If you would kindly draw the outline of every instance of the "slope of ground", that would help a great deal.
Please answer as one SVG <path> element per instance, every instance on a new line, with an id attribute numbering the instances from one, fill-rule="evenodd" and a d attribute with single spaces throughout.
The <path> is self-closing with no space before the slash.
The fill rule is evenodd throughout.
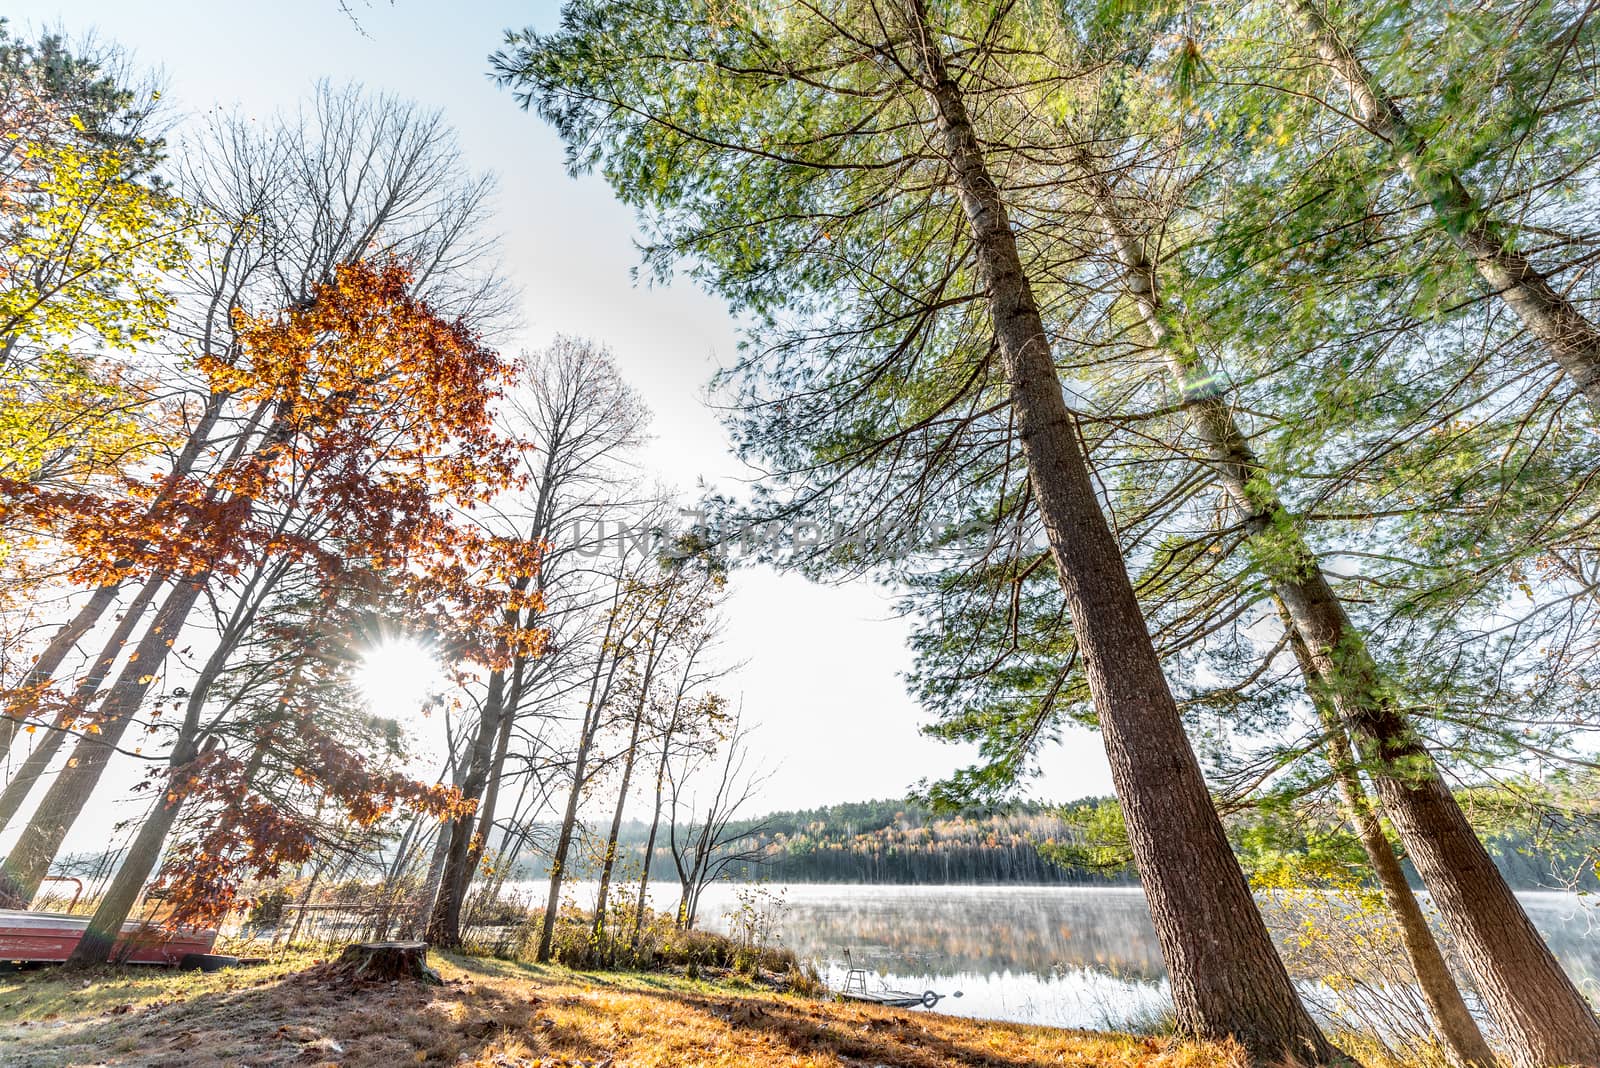
<path id="1" fill-rule="evenodd" d="M 658 975 L 599 975 L 436 954 L 431 958 L 446 980 L 444 987 L 391 985 L 356 988 L 330 981 L 306 959 L 206 975 L 117 968 L 77 974 L 52 969 L 0 977 L 0 1065 L 39 1068 L 94 1065 L 203 1067 L 214 1066 L 330 1065 L 387 1068 L 418 1064 L 526 1068 L 958 1068 L 1216 1068 L 1243 1063 L 1228 1049 L 1149 1038 L 1084 1033 L 992 1023 L 709 985 Z"/>

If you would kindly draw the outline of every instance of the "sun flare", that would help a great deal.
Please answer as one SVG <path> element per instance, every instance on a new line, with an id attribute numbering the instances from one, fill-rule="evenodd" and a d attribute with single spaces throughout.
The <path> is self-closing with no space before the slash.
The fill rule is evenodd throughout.
<path id="1" fill-rule="evenodd" d="M 356 682 L 369 710 L 375 714 L 395 718 L 402 718 L 417 713 L 439 689 L 443 680 L 441 669 L 433 654 L 421 643 L 407 638 L 382 642 L 365 653 L 356 672 Z"/>

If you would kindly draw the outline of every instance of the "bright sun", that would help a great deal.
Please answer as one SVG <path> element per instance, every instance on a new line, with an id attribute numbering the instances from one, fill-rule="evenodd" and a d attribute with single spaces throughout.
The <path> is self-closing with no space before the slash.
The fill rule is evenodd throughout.
<path id="1" fill-rule="evenodd" d="M 438 690 L 443 680 L 439 665 L 429 650 L 416 641 L 402 639 L 385 642 L 372 648 L 364 655 L 356 672 L 356 681 L 371 713 L 392 718 L 402 718 L 416 713 Z"/>

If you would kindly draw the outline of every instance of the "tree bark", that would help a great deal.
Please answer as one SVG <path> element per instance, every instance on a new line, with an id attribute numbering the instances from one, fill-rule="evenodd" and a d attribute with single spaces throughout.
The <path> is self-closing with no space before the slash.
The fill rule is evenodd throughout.
<path id="1" fill-rule="evenodd" d="M 4 830 L 20 809 L 27 796 L 45 772 L 68 736 L 69 721 L 74 713 L 84 710 L 111 670 L 140 619 L 153 601 L 164 581 L 159 577 L 149 578 L 127 608 L 87 673 L 76 686 L 68 709 L 58 716 L 47 734 L 23 762 L 0 796 L 0 831 Z"/>
<path id="2" fill-rule="evenodd" d="M 119 587 L 116 583 L 98 587 L 88 601 L 74 614 L 73 618 L 59 628 L 14 691 L 22 695 L 25 702 L 33 703 L 32 691 L 49 683 L 67 656 L 113 604 Z M 0 717 L 0 760 L 4 760 L 31 709 L 28 705 L 18 708 L 13 697 L 5 714 Z"/>
<path id="3" fill-rule="evenodd" d="M 1168 322 L 1154 267 L 1140 242 L 1123 220 L 1115 197 L 1088 159 L 1074 161 L 1089 187 L 1101 222 L 1111 237 L 1151 340 L 1184 390 L 1184 403 L 1216 477 L 1222 482 L 1299 641 L 1303 643 L 1311 673 L 1307 681 L 1326 696 L 1342 726 L 1356 736 L 1384 808 L 1452 932 L 1490 1010 L 1522 1064 L 1596 1063 L 1579 1057 L 1600 1057 L 1600 1026 L 1539 935 L 1472 830 L 1410 722 L 1383 687 L 1379 669 L 1293 517 L 1283 505 L 1206 365 L 1185 334 Z"/>
<path id="4" fill-rule="evenodd" d="M 1381 892 L 1399 927 L 1402 942 L 1426 1003 L 1434 1030 L 1454 1062 L 1464 1068 L 1494 1068 L 1499 1063 L 1466 1003 L 1426 917 L 1383 830 L 1379 816 L 1361 784 L 1344 730 L 1335 723 L 1336 741 L 1331 757 L 1336 760 L 1341 798 L 1372 865 Z"/>
<path id="5" fill-rule="evenodd" d="M 69 963 L 82 964 L 103 963 L 109 960 L 122 926 L 134 907 L 149 877 L 159 861 L 169 834 L 184 804 L 185 794 L 169 786 L 141 824 L 118 869 L 100 900 L 85 932 L 68 958 Z"/>
<path id="6" fill-rule="evenodd" d="M 577 812 L 584 783 L 592 732 L 585 730 L 574 758 L 573 780 L 556 846 L 552 856 L 549 888 L 536 958 L 538 963 L 548 963 L 552 951 L 554 931 L 560 904 L 560 891 L 564 878 L 566 865 L 574 835 Z"/>
<path id="7" fill-rule="evenodd" d="M 122 862 L 103 895 L 83 936 L 69 957 L 69 964 L 99 964 L 108 961 L 120 931 L 161 858 L 169 835 L 188 798 L 187 784 L 181 782 L 182 773 L 200 754 L 194 734 L 190 734 L 179 741 L 172 757 L 167 786 L 159 802 L 142 823 Z M 244 778 L 247 786 L 259 769 L 265 754 L 266 739 L 256 749 Z M 214 736 L 207 746 L 208 751 L 215 743 Z"/>
<path id="8" fill-rule="evenodd" d="M 550 884 L 536 957 L 537 963 L 549 963 L 566 865 L 575 831 L 577 812 L 586 775 L 588 757 L 609 696 L 619 657 L 613 653 L 609 656 L 609 671 L 605 666 L 622 600 L 624 584 L 619 574 L 594 669 L 579 738 L 579 745 L 574 757 L 572 783 L 550 871 Z"/>
<path id="9" fill-rule="evenodd" d="M 203 667 L 187 699 L 185 715 L 168 758 L 168 782 L 161 800 L 142 824 L 94 913 L 85 936 L 76 946 L 70 960 L 81 963 L 100 963 L 106 960 L 116 936 L 159 861 L 169 835 L 187 799 L 190 787 L 183 772 L 201 755 L 202 717 L 213 686 L 221 675 L 242 631 L 254 617 L 254 609 L 242 611 L 243 603 Z M 321 625 L 323 617 L 320 609 L 306 630 L 299 654 L 278 698 L 274 715 L 261 727 L 243 780 L 247 788 L 252 783 L 301 686 L 307 660 L 322 638 Z M 217 739 L 213 735 L 206 745 L 214 748 Z"/>
<path id="10" fill-rule="evenodd" d="M 85 734 L 77 742 L 67 766 L 61 770 L 0 868 L 0 894 L 31 901 L 66 835 L 82 811 L 205 586 L 206 575 L 183 579 L 169 594 L 101 706 L 97 719 L 98 733 Z"/>
<path id="11" fill-rule="evenodd" d="M 1433 1031 L 1454 1062 L 1462 1068 L 1496 1068 L 1498 1062 L 1463 997 L 1442 950 L 1390 844 L 1377 811 L 1363 785 L 1346 730 L 1317 682 L 1316 668 L 1309 649 L 1280 605 L 1289 641 L 1327 735 L 1328 758 L 1336 778 L 1344 811 L 1362 844 L 1386 904 L 1396 920 L 1402 943 L 1426 1003 Z"/>
<path id="12" fill-rule="evenodd" d="M 74 963 L 105 963 L 118 933 L 159 862 L 172 828 L 186 803 L 189 790 L 182 773 L 200 754 L 201 716 L 210 691 L 224 667 L 230 647 L 225 641 L 211 654 L 188 699 L 185 717 L 168 760 L 167 784 L 158 803 L 143 822 L 100 901 L 85 934 L 68 959 Z M 243 780 L 247 788 L 258 772 L 278 725 L 286 718 L 287 709 L 299 687 L 306 660 L 304 651 L 296 662 L 278 702 L 276 717 L 265 726 L 258 738 Z M 307 636 L 307 642 L 315 642 L 315 634 Z"/>
<path id="13" fill-rule="evenodd" d="M 52 680 L 65 658 L 82 638 L 92 629 L 114 602 L 120 583 L 99 586 L 72 619 L 57 631 L 17 688 L 25 690 L 41 686 Z M 192 471 L 206 445 L 222 413 L 228 394 L 211 392 L 194 431 L 188 437 L 171 470 L 164 477 L 162 486 L 147 508 L 150 513 L 168 499 L 182 478 Z M 20 728 L 20 718 L 13 712 L 0 717 L 0 759 L 4 759 Z M 152 581 L 158 586 L 162 580 L 154 576 L 146 579 L 140 595 L 150 591 Z"/>
<path id="14" fill-rule="evenodd" d="M 1390 145 L 1398 167 L 1430 204 L 1435 215 L 1456 245 L 1467 255 L 1485 284 L 1510 307 L 1593 409 L 1600 413 L 1600 329 L 1578 310 L 1515 245 L 1506 229 L 1452 171 L 1429 159 L 1427 141 L 1410 125 L 1398 103 L 1388 94 L 1343 39 L 1326 15 L 1307 0 L 1291 0 L 1290 9 L 1314 39 L 1319 58 L 1347 88 L 1363 128 Z"/>
<path id="15" fill-rule="evenodd" d="M 477 828 L 472 840 L 466 870 L 470 884 L 471 874 L 477 871 L 493 830 L 499 792 L 508 755 L 509 747 L 522 697 L 524 664 L 519 658 L 513 670 L 513 676 L 503 706 L 494 750 L 478 815 Z M 464 898 L 466 890 L 464 886 L 460 891 Z"/>
<path id="16" fill-rule="evenodd" d="M 640 940 L 643 920 L 647 907 L 647 895 L 655 845 L 657 838 L 662 807 L 665 774 L 675 719 L 663 736 L 662 747 L 655 785 L 653 814 L 644 849 L 644 856 L 638 896 L 630 941 L 630 946 L 636 950 Z"/>
<path id="17" fill-rule="evenodd" d="M 604 932 L 608 892 L 615 863 L 617 847 L 627 794 L 631 780 L 648 691 L 643 688 L 636 708 L 630 738 L 624 761 L 624 766 L 603 859 L 597 895 L 593 931 L 597 944 Z"/>
<path id="18" fill-rule="evenodd" d="M 1066 598 L 1132 845 L 1165 959 L 1180 1031 L 1202 1038 L 1234 1037 L 1261 1063 L 1297 1058 L 1325 1064 L 1340 1056 L 1307 1014 L 1275 948 L 1223 831 L 1135 598 L 1122 555 L 1102 512 L 1009 221 L 959 89 L 946 68 L 922 0 L 906 0 L 912 38 L 961 204 L 970 228 L 979 275 L 988 293 L 992 322 L 1037 505 Z"/>
<path id="19" fill-rule="evenodd" d="M 403 939 L 418 930 L 425 930 L 433 915 L 439 894 L 450 843 L 449 829 L 451 821 L 441 820 L 438 826 L 429 865 L 419 892 L 419 897 L 415 911 L 402 926 L 401 930 Z"/>
<path id="20" fill-rule="evenodd" d="M 1285 604 L 1310 650 L 1322 683 L 1341 720 L 1351 728 L 1385 811 L 1442 916 L 1516 1064 L 1528 1068 L 1556 1065 L 1600 1065 L 1600 1022 L 1560 966 L 1487 853 L 1414 730 L 1382 686 L 1370 653 L 1322 574 L 1318 571 L 1303 583 L 1283 586 Z"/>
<path id="21" fill-rule="evenodd" d="M 426 938 L 433 944 L 454 948 L 461 944 L 460 921 L 464 898 L 471 874 L 471 859 L 473 855 L 474 822 L 472 813 L 451 820 L 447 826 L 448 841 L 438 895 L 427 928 Z M 466 776 L 461 785 L 462 798 L 481 802 L 492 758 L 492 748 L 499 733 L 501 716 L 507 715 L 504 671 L 496 671 L 491 676 L 489 690 L 479 721 Z"/>

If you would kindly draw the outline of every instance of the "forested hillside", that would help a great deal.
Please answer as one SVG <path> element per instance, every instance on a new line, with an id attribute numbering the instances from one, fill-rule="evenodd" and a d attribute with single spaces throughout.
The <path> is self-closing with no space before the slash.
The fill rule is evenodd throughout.
<path id="1" fill-rule="evenodd" d="M 1038 849 L 1041 844 L 1056 844 L 1074 833 L 1064 816 L 1044 805 L 1021 805 L 998 812 L 970 811 L 938 816 L 918 802 L 903 799 L 848 803 L 810 810 L 778 813 L 765 820 L 750 821 L 746 829 L 762 843 L 762 860 L 741 870 L 754 876 L 789 881 L 912 883 L 1067 882 L 1105 881 L 1106 876 L 1084 868 L 1066 868 L 1049 862 Z"/>
<path id="2" fill-rule="evenodd" d="M 886 799 L 842 804 L 809 810 L 782 812 L 729 825 L 726 852 L 746 857 L 727 867 L 725 878 L 774 881 L 907 884 L 994 883 L 1130 884 L 1136 881 L 1130 871 L 1101 872 L 1085 866 L 1063 866 L 1046 859 L 1039 846 L 1063 843 L 1075 832 L 1057 807 L 1028 803 L 997 812 L 977 810 L 939 816 L 917 801 Z M 649 827 L 632 822 L 624 824 L 619 841 L 627 865 L 637 869 Z M 653 853 L 652 878 L 673 881 L 676 873 L 664 830 Z M 537 861 L 525 870 L 526 875 L 544 874 Z"/>
<path id="3" fill-rule="evenodd" d="M 1036 802 L 940 814 L 916 799 L 882 799 L 782 812 L 729 825 L 724 852 L 740 856 L 723 874 L 730 879 L 787 883 L 992 884 L 1136 885 L 1138 880 L 1122 842 L 1104 840 L 1101 816 L 1116 805 L 1111 799 L 1090 798 L 1059 806 Z M 1594 861 L 1600 854 L 1600 832 L 1586 822 L 1566 819 L 1552 806 L 1534 810 L 1510 803 L 1496 791 L 1478 790 L 1463 795 L 1491 855 L 1509 883 L 1519 889 L 1596 888 Z M 1307 823 L 1288 824 L 1269 812 L 1238 813 L 1226 822 L 1237 852 L 1252 872 L 1277 868 L 1287 856 L 1312 865 L 1321 857 L 1359 854 L 1360 844 L 1336 826 Z M 624 865 L 637 870 L 649 826 L 625 821 L 618 839 Z M 651 878 L 672 883 L 676 873 L 664 830 L 652 855 Z M 544 875 L 543 863 L 535 862 L 517 874 Z M 1406 867 L 1412 884 L 1421 885 L 1412 868 Z"/>

